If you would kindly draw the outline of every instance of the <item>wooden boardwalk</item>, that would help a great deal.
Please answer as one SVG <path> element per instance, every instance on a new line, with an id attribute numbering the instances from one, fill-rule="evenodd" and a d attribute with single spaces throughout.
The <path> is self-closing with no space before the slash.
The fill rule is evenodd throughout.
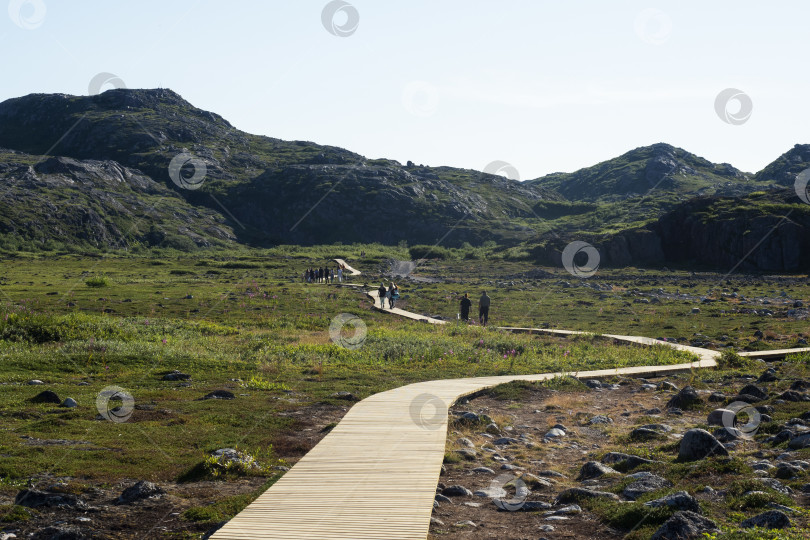
<path id="1" fill-rule="evenodd" d="M 275 484 L 213 535 L 212 540 L 278 539 L 283 540 L 353 539 L 362 540 L 423 540 L 427 537 L 436 489 L 444 456 L 449 408 L 460 397 L 509 381 L 539 381 L 566 374 L 584 378 L 595 378 L 619 375 L 664 375 L 699 367 L 715 367 L 719 352 L 636 336 L 607 335 L 619 341 L 666 346 L 695 353 L 699 362 L 664 366 L 647 366 L 572 373 L 550 373 L 531 375 L 515 375 L 439 380 L 412 384 L 373 395 L 354 405 L 334 429 Z M 383 310 L 397 315 L 443 325 L 444 321 L 397 309 Z M 567 335 L 582 333 L 573 331 L 506 327 L 510 331 Z M 377 298 L 375 290 L 368 295 Z"/>

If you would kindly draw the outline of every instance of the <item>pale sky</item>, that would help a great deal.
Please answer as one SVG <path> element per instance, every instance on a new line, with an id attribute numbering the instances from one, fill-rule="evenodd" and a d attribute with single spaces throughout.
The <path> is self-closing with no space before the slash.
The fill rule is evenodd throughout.
<path id="1" fill-rule="evenodd" d="M 0 18 L 0 46 L 4 52 L 0 100 L 32 93 L 51 92 L 87 95 L 89 81 L 101 71 L 117 75 L 130 88 L 170 87 L 197 107 L 218 113 L 244 131 L 291 140 L 306 140 L 343 147 L 371 158 L 382 157 L 481 170 L 497 159 L 513 164 L 522 179 L 589 166 L 642 145 L 665 141 L 716 162 L 728 162 L 745 171 L 756 172 L 797 143 L 810 142 L 805 134 L 810 116 L 810 79 L 806 54 L 810 47 L 810 1 L 798 0 L 769 3 L 758 1 L 529 1 L 416 0 L 407 2 L 352 0 L 324 23 L 325 0 L 253 1 L 190 1 L 12 0 Z M 722 120 L 714 108 L 717 95 L 732 87 L 751 99 L 751 115 L 732 124 Z M 741 103 L 732 99 L 724 110 L 735 116 Z"/>

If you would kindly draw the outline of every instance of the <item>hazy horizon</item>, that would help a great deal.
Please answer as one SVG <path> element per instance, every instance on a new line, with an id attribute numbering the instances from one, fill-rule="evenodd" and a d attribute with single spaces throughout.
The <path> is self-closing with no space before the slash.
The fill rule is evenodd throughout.
<path id="1" fill-rule="evenodd" d="M 359 1 L 335 5 L 321 0 L 293 4 L 248 2 L 233 7 L 208 1 L 115 5 L 94 1 L 68 6 L 45 0 L 12 0 L 0 26 L 0 43 L 8 50 L 7 71 L 15 75 L 3 83 L 0 100 L 36 93 L 87 94 L 90 81 L 99 73 L 113 73 L 129 88 L 171 88 L 195 106 L 219 114 L 242 131 L 289 140 L 304 140 L 345 148 L 368 157 L 481 170 L 495 159 L 511 163 L 523 180 L 587 167 L 641 146 L 662 142 L 753 174 L 804 139 L 802 127 L 810 117 L 800 101 L 810 88 L 810 77 L 800 69 L 807 40 L 801 24 L 810 7 L 794 0 L 771 7 L 752 2 L 624 2 L 616 5 L 503 2 L 496 7 L 487 2 L 414 3 L 404 6 Z M 744 103 L 729 98 L 725 121 L 716 109 L 716 99 L 727 89 L 738 89 L 752 109 L 750 115 L 733 116 Z"/>

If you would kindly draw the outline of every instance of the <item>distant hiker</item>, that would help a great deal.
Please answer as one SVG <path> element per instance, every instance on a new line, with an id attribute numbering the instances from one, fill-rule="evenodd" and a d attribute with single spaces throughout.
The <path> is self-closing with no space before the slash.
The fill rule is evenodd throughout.
<path id="1" fill-rule="evenodd" d="M 330 268 L 329 272 L 330 276 L 330 283 L 334 283 L 335 275 L 335 270 Z"/>
<path id="2" fill-rule="evenodd" d="M 389 301 L 389 309 L 393 309 L 395 302 L 399 297 L 398 291 L 398 287 L 392 282 L 387 292 L 387 297 Z"/>
<path id="3" fill-rule="evenodd" d="M 319 283 L 323 282 L 324 276 L 324 270 L 321 266 L 318 270 L 318 281 Z"/>
<path id="4" fill-rule="evenodd" d="M 378 294 L 380 301 L 381 305 L 381 309 L 385 309 L 385 301 L 387 293 L 387 289 L 382 282 L 378 290 Z"/>
<path id="5" fill-rule="evenodd" d="M 489 315 L 489 311 L 491 300 L 485 290 L 479 300 L 479 318 L 482 325 L 486 325 L 488 321 Z"/>
<path id="6" fill-rule="evenodd" d="M 464 295 L 460 303 L 460 316 L 462 320 L 467 321 L 469 320 L 469 313 L 472 303 L 469 298 L 468 293 L 464 293 Z"/>
<path id="7" fill-rule="evenodd" d="M 338 279 L 339 283 L 342 283 L 343 279 L 343 265 L 340 265 L 338 269 Z"/>

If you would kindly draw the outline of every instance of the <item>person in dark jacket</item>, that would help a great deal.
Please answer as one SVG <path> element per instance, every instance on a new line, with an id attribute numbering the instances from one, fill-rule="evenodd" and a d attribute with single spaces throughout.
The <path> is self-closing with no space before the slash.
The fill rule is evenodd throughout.
<path id="1" fill-rule="evenodd" d="M 469 298 L 468 293 L 464 293 L 464 295 L 460 303 L 460 316 L 463 321 L 468 321 L 469 317 L 469 313 L 472 303 Z"/>
<path id="2" fill-rule="evenodd" d="M 382 282 L 378 290 L 378 293 L 381 305 L 381 309 L 385 309 L 385 303 L 387 290 L 384 284 Z"/>
<path id="3" fill-rule="evenodd" d="M 491 301 L 485 290 L 479 300 L 479 317 L 481 325 L 485 325 L 488 323 L 489 315 L 489 310 Z"/>

